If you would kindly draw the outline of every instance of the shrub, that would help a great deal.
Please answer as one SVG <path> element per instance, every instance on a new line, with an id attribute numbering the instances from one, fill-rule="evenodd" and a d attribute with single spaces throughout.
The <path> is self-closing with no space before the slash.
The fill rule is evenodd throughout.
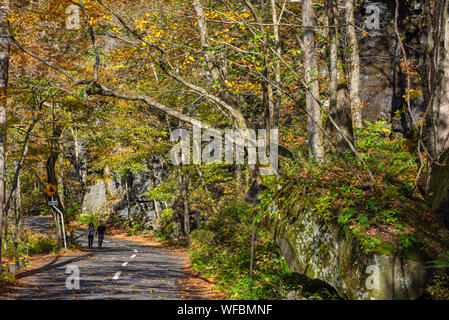
<path id="1" fill-rule="evenodd" d="M 21 252 L 26 253 L 27 249 L 29 254 L 46 253 L 52 252 L 57 246 L 57 241 L 54 239 L 52 239 L 46 235 L 44 235 L 37 233 L 29 232 L 31 233 L 27 233 L 26 240 L 25 242 L 20 244 L 19 248 Z"/>
<path id="2" fill-rule="evenodd" d="M 217 283 L 217 287 L 223 291 L 231 299 L 286 299 L 288 291 L 299 288 L 299 283 L 290 280 L 295 276 L 289 269 L 285 260 L 282 256 L 270 233 L 264 229 L 263 225 L 258 224 L 256 228 L 254 249 L 253 273 L 251 278 L 249 273 L 250 267 L 250 255 L 252 222 L 254 212 L 259 209 L 245 205 L 242 201 L 232 197 L 227 197 L 223 202 L 219 214 L 210 217 L 209 221 L 200 229 L 195 230 L 191 233 L 189 251 L 192 263 L 193 269 L 208 277 L 213 277 Z M 252 294 L 248 293 L 250 285 L 252 285 Z"/>
<path id="3" fill-rule="evenodd" d="M 82 224 L 88 225 L 91 223 L 93 223 L 95 227 L 98 227 L 100 223 L 100 218 L 97 211 L 94 213 L 80 214 L 78 217 L 78 222 L 80 222 Z"/>

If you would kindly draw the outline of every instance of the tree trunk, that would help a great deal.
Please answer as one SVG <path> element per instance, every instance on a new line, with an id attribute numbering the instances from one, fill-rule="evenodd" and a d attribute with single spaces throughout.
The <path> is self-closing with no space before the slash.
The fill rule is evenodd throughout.
<path id="1" fill-rule="evenodd" d="M 282 53 L 279 30 L 279 25 L 281 21 L 282 17 L 282 12 L 277 15 L 276 9 L 276 5 L 275 0 L 271 0 L 271 5 L 273 24 L 273 30 L 274 42 L 277 55 L 274 59 L 275 59 L 274 68 L 274 76 L 276 84 L 273 89 L 274 104 L 274 108 L 273 121 L 272 125 L 277 128 L 278 124 L 278 114 L 281 103 L 281 93 L 279 89 L 281 85 L 281 65 L 280 61 L 278 57 L 281 57 Z"/>
<path id="2" fill-rule="evenodd" d="M 207 23 L 203 6 L 200 0 L 194 0 L 193 5 L 196 15 L 198 25 L 200 41 L 204 59 L 213 82 L 216 83 L 222 99 L 230 106 L 227 110 L 233 118 L 238 129 L 247 132 L 248 128 L 247 122 L 242 113 L 237 99 L 230 91 L 228 87 L 225 83 L 224 74 L 219 70 L 224 70 L 227 68 L 223 65 L 224 61 L 220 61 L 214 54 L 214 51 L 210 49 Z M 258 165 L 248 164 L 248 170 L 252 179 L 256 179 L 261 185 L 262 181 L 260 174 Z M 245 138 L 250 139 L 247 135 Z"/>
<path id="3" fill-rule="evenodd" d="M 13 215 L 14 223 L 14 231 L 12 235 L 13 244 L 15 249 L 17 249 L 18 245 L 18 236 L 19 222 L 20 220 L 18 211 L 17 200 L 17 196 L 15 196 L 14 199 Z"/>
<path id="4" fill-rule="evenodd" d="M 360 128 L 362 125 L 362 113 L 361 109 L 360 86 L 360 60 L 358 47 L 358 43 L 355 30 L 354 23 L 353 0 L 345 0 L 345 12 L 347 27 L 347 33 L 349 45 L 350 53 L 350 81 L 349 86 L 351 103 L 352 119 L 354 126 Z"/>
<path id="5" fill-rule="evenodd" d="M 309 114 L 307 126 L 309 150 L 309 156 L 314 158 L 318 161 L 322 160 L 324 156 L 324 150 L 321 129 L 322 125 L 321 112 L 320 108 L 315 98 L 319 100 L 319 85 L 317 75 L 318 74 L 315 47 L 314 28 L 313 18 L 314 14 L 313 9 L 313 0 L 304 0 L 302 4 L 303 36 L 304 66 L 305 80 L 310 90 L 306 91 L 306 109 L 308 114 Z"/>
<path id="6" fill-rule="evenodd" d="M 149 178 L 151 183 L 151 187 L 152 189 L 156 187 L 157 185 L 157 179 L 155 175 L 154 165 L 152 164 L 147 166 L 150 172 Z M 161 216 L 158 206 L 158 202 L 156 199 L 152 199 L 153 204 L 156 215 L 156 218 L 160 218 Z"/>
<path id="7" fill-rule="evenodd" d="M 11 184 L 11 189 L 8 197 L 6 200 L 4 207 L 4 211 L 5 215 L 7 215 L 10 207 L 11 200 L 15 194 L 17 188 L 19 184 L 20 173 L 23 165 L 23 163 L 28 152 L 29 139 L 32 132 L 36 124 L 41 118 L 41 116 L 36 116 L 38 117 L 34 118 L 32 123 L 28 129 L 25 136 L 24 143 L 19 161 L 18 161 L 14 175 L 13 180 Z"/>
<path id="8" fill-rule="evenodd" d="M 22 207 L 21 188 L 21 183 L 20 178 L 19 176 L 17 190 L 16 194 L 17 202 L 17 214 L 18 212 L 16 225 L 17 227 L 17 232 L 16 239 L 20 238 L 19 237 L 20 231 L 22 227 L 22 221 L 23 211 Z"/>
<path id="9" fill-rule="evenodd" d="M 10 42 L 8 29 L 9 25 L 8 18 L 9 4 L 9 0 L 3 0 L 0 6 L 0 265 L 1 263 L 1 252 L 3 217 L 3 213 L 5 198 L 5 168 L 6 128 L 6 119 L 7 97 L 8 78 L 10 50 Z"/>
<path id="10" fill-rule="evenodd" d="M 178 178 L 180 185 L 181 195 L 183 203 L 184 223 L 184 235 L 186 236 L 187 240 L 190 234 L 190 224 L 189 209 L 189 205 L 187 195 L 187 186 L 185 177 L 185 173 L 182 173 L 181 170 L 178 170 Z"/>
<path id="11" fill-rule="evenodd" d="M 330 97 L 329 114 L 335 121 L 345 136 L 351 141 L 353 141 L 353 131 L 351 117 L 351 111 L 350 107 L 351 103 L 349 98 L 350 94 L 347 88 L 345 79 L 342 68 L 338 67 L 339 58 L 338 54 L 339 42 L 338 37 L 339 31 L 337 26 L 338 8 L 336 0 L 326 0 L 326 12 L 329 23 L 329 31 L 328 35 L 329 39 L 329 68 L 330 74 L 329 87 Z M 345 140 L 340 134 L 336 132 L 335 128 L 328 118 L 325 127 L 329 136 L 333 138 L 337 151 L 342 152 L 349 148 L 349 146 Z"/>
<path id="12" fill-rule="evenodd" d="M 8 216 L 5 215 L 4 218 L 4 229 L 3 234 L 4 232 L 3 239 L 3 250 L 7 251 L 8 234 L 9 221 Z"/>
<path id="13" fill-rule="evenodd" d="M 79 140 L 78 136 L 76 132 L 73 128 L 71 128 L 71 132 L 74 140 L 74 146 L 75 164 L 74 162 L 76 176 L 79 181 L 81 181 L 80 167 L 79 144 Z"/>
<path id="14" fill-rule="evenodd" d="M 330 105 L 329 109 L 332 116 L 332 110 L 337 107 L 338 66 L 338 36 L 336 6 L 334 0 L 326 0 L 326 10 L 328 18 L 329 26 L 329 51 L 330 65 L 329 63 L 330 75 L 329 87 L 330 95 Z"/>
<path id="15" fill-rule="evenodd" d="M 48 158 L 46 163 L 47 183 L 58 186 L 58 180 L 56 172 L 56 167 L 59 155 L 59 144 L 58 142 L 63 132 L 62 128 L 56 123 L 53 116 L 53 129 L 50 143 L 49 144 L 50 154 Z M 62 231 L 61 222 L 59 215 L 59 213 L 52 209 L 54 220 L 56 225 L 56 229 L 58 237 L 59 245 L 62 245 L 64 236 Z M 58 190 L 53 197 L 47 196 L 47 200 L 53 199 L 57 201 L 59 210 L 64 213 L 65 210 L 60 199 Z"/>
<path id="16" fill-rule="evenodd" d="M 129 181 L 128 183 L 129 177 L 129 173 L 127 173 L 125 177 L 125 189 L 127 200 L 127 213 L 128 221 L 132 226 L 131 217 L 131 211 L 130 200 L 129 185 Z"/>
<path id="17" fill-rule="evenodd" d="M 428 104 L 429 111 L 427 119 L 428 129 L 428 149 L 434 161 L 429 161 L 427 185 L 426 186 L 426 195 L 427 199 L 432 205 L 432 209 L 436 210 L 441 214 L 444 221 L 449 225 L 449 215 L 446 210 L 440 210 L 444 203 L 449 202 L 449 186 L 446 181 L 449 176 L 449 52 L 449 21 L 448 17 L 449 1 L 445 0 L 432 3 L 430 0 L 424 5 L 426 13 L 428 28 L 429 32 L 427 42 L 425 60 L 425 74 L 423 88 L 425 101 L 429 101 Z"/>
<path id="18" fill-rule="evenodd" d="M 47 179 L 47 183 L 57 186 L 58 183 L 55 171 L 56 164 L 58 157 L 58 152 L 51 151 L 46 163 Z M 52 209 L 54 221 L 55 221 L 56 228 L 58 239 L 59 245 L 63 244 L 62 243 L 63 239 L 62 229 L 60 223 L 59 213 Z M 61 203 L 59 199 L 58 193 L 57 191 L 53 197 L 47 196 L 47 200 L 51 200 L 55 198 L 58 202 L 58 207 L 63 213 Z"/>
<path id="19" fill-rule="evenodd" d="M 445 150 L 449 148 L 449 30 L 448 7 L 448 1 L 440 1 L 444 3 L 442 7 L 441 34 L 440 47 L 438 60 L 439 64 L 437 71 L 440 77 L 440 82 L 438 95 L 438 99 L 435 99 L 431 110 L 432 118 L 432 124 L 434 136 L 432 140 L 434 141 L 434 154 L 438 156 L 442 154 Z"/>
<path id="20" fill-rule="evenodd" d="M 60 143 L 59 146 L 59 150 L 60 154 L 58 162 L 57 178 L 59 195 L 61 203 L 61 206 L 65 208 L 64 193 L 64 178 L 63 180 L 64 174 L 64 148 L 62 143 Z"/>
<path id="21" fill-rule="evenodd" d="M 109 167 L 107 165 L 104 170 L 104 181 L 107 194 L 111 197 L 115 196 L 114 190 L 111 182 L 113 178 L 113 175 Z"/>

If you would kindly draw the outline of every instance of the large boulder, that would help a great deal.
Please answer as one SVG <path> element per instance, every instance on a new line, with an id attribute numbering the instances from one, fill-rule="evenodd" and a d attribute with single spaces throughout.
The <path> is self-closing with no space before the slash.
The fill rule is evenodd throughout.
<path id="1" fill-rule="evenodd" d="M 83 204 L 82 207 L 83 213 L 90 213 L 92 214 L 98 212 L 101 208 L 107 201 L 107 195 L 105 182 L 102 180 L 97 180 L 95 183 L 89 186 L 83 200 Z"/>
<path id="2" fill-rule="evenodd" d="M 162 169 L 157 166 L 155 174 L 160 178 L 156 182 L 152 177 L 153 173 L 149 171 L 143 171 L 133 172 L 123 177 L 116 173 L 111 173 L 109 179 L 103 179 L 99 178 L 88 187 L 84 196 L 82 210 L 84 214 L 93 214 L 98 213 L 112 215 L 116 218 L 122 221 L 130 219 L 141 225 L 145 230 L 154 230 L 158 228 L 159 223 L 154 223 L 158 217 L 156 212 L 155 203 L 145 197 L 144 193 L 159 183 L 162 179 Z M 163 209 L 161 202 L 156 202 L 158 212 L 160 213 Z"/>
<path id="3" fill-rule="evenodd" d="M 432 275 L 433 270 L 425 267 L 425 262 L 430 258 L 416 246 L 402 250 L 396 250 L 391 246 L 386 245 L 370 252 L 363 249 L 359 240 L 350 233 L 344 232 L 337 221 L 338 217 L 324 222 L 317 211 L 313 196 L 300 196 L 301 192 L 294 194 L 291 190 L 287 193 L 289 198 L 294 199 L 280 210 L 274 208 L 267 222 L 291 270 L 314 279 L 318 279 L 327 283 L 337 290 L 340 296 L 347 299 L 374 299 L 378 300 L 391 299 L 416 299 L 424 292 Z"/>

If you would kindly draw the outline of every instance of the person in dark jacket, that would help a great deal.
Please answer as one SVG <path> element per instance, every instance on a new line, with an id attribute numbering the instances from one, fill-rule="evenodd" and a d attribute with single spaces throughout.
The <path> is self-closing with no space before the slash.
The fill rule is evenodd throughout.
<path id="1" fill-rule="evenodd" d="M 104 237 L 106 233 L 106 227 L 102 224 L 104 223 L 100 222 L 100 226 L 97 228 L 97 232 L 96 233 L 98 237 L 98 247 L 101 248 L 103 243 Z"/>
<path id="2" fill-rule="evenodd" d="M 93 223 L 90 223 L 88 229 L 87 228 L 88 244 L 88 248 L 92 248 L 93 241 L 95 233 L 95 229 Z"/>

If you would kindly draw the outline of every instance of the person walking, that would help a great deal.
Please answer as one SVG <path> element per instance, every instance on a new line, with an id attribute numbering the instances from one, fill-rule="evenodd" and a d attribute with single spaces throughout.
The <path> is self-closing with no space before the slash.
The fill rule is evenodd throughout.
<path id="1" fill-rule="evenodd" d="M 101 248 L 103 243 L 104 237 L 106 233 L 106 227 L 102 224 L 104 223 L 100 222 L 100 226 L 97 229 L 96 235 L 98 236 L 98 247 Z"/>
<path id="2" fill-rule="evenodd" d="M 88 229 L 87 228 L 88 244 L 88 248 L 92 248 L 93 241 L 95 232 L 95 229 L 93 223 L 90 223 Z"/>

